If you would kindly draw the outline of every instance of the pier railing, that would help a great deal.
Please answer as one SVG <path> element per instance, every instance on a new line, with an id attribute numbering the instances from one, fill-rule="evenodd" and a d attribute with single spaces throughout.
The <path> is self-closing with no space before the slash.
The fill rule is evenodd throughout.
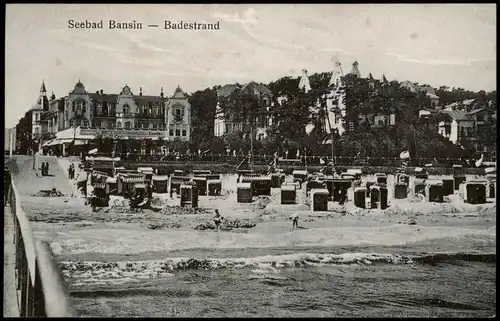
<path id="1" fill-rule="evenodd" d="M 15 279 L 18 311 L 20 317 L 71 317 L 75 315 L 70 302 L 69 293 L 65 282 L 56 260 L 48 242 L 44 241 L 35 241 L 29 221 L 22 207 L 20 196 L 13 180 L 12 179 L 8 191 L 7 200 L 11 213 L 4 213 L 4 215 L 12 215 L 14 226 L 14 237 L 12 241 L 15 247 Z M 3 295 L 9 295 L 7 292 Z"/>

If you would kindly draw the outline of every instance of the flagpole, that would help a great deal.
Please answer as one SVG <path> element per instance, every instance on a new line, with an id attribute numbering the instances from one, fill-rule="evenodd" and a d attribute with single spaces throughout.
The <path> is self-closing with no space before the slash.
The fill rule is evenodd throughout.
<path id="1" fill-rule="evenodd" d="M 307 159 L 306 148 L 304 148 L 304 157 L 305 171 L 307 171 Z"/>
<path id="2" fill-rule="evenodd" d="M 253 116 L 252 114 L 251 127 L 251 149 L 250 160 L 252 168 L 251 168 L 253 171 L 254 165 L 253 148 Z"/>

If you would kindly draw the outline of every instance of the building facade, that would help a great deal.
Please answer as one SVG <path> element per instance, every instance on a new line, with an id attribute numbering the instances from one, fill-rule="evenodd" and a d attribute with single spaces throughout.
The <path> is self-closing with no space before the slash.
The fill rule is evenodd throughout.
<path id="1" fill-rule="evenodd" d="M 329 83 L 326 94 L 324 94 L 323 99 L 326 104 L 326 112 L 324 118 L 320 120 L 320 123 L 323 131 L 329 134 L 335 132 L 340 135 L 344 135 L 347 126 L 345 118 L 346 114 L 345 97 L 346 94 L 344 85 L 342 81 L 344 74 L 341 63 L 338 59 L 334 59 L 334 65 Z M 320 89 L 318 88 L 311 88 L 307 73 L 304 69 L 298 87 L 306 92 L 312 89 Z M 310 106 L 311 118 L 317 117 L 321 108 L 323 108 L 319 99 L 314 106 Z M 352 64 L 352 69 L 350 73 L 357 77 L 361 77 L 358 67 L 359 65 L 357 61 Z M 312 120 L 311 123 L 306 126 L 306 132 L 310 133 L 314 127 Z"/>
<path id="2" fill-rule="evenodd" d="M 401 85 L 402 85 L 402 87 L 406 88 L 415 93 L 420 92 L 424 92 L 426 96 L 430 101 L 430 107 L 435 107 L 439 106 L 439 96 L 436 95 L 435 89 L 430 86 L 426 85 L 422 86 L 412 82 L 408 81 L 404 81 Z"/>
<path id="3" fill-rule="evenodd" d="M 172 97 L 168 101 L 165 108 L 166 111 L 165 116 L 165 128 L 168 129 L 167 136 L 167 140 L 181 139 L 189 142 L 191 135 L 191 107 L 185 94 L 180 87 L 177 87 Z"/>
<path id="4" fill-rule="evenodd" d="M 13 153 L 16 149 L 17 145 L 16 140 L 16 128 L 5 128 L 4 135 L 5 133 L 4 140 L 4 154 L 7 153 Z"/>
<path id="5" fill-rule="evenodd" d="M 486 152 L 490 151 L 488 147 L 484 143 L 480 143 L 476 140 L 484 132 L 490 130 L 496 122 L 496 112 L 485 108 L 479 108 L 468 112 L 463 109 L 448 109 L 448 108 L 438 112 L 435 117 L 438 117 L 438 133 L 449 140 L 456 145 L 474 147 L 477 151 Z M 488 142 L 492 145 L 496 145 L 496 142 Z"/>
<path id="6" fill-rule="evenodd" d="M 244 119 L 238 118 L 234 111 L 230 111 L 229 108 L 223 108 L 223 104 L 233 104 L 237 98 L 233 94 L 238 92 L 256 97 L 258 106 L 253 112 L 254 134 L 256 140 L 261 140 L 267 137 L 267 130 L 272 124 L 272 118 L 269 114 L 273 106 L 272 97 L 272 92 L 265 86 L 255 82 L 251 82 L 245 85 L 235 84 L 229 84 L 224 86 L 218 90 L 217 95 L 218 100 L 216 110 L 214 122 L 214 136 L 218 137 L 238 131 L 246 131 L 251 123 L 251 119 Z"/>
<path id="7" fill-rule="evenodd" d="M 58 144 L 58 134 L 73 128 L 78 133 L 73 140 L 84 140 L 88 141 L 99 136 L 119 140 L 136 139 L 140 140 L 147 139 L 155 140 L 159 139 L 170 140 L 179 139 L 183 141 L 189 141 L 191 136 L 191 108 L 186 95 L 179 86 L 170 98 L 164 97 L 163 88 L 158 96 L 151 96 L 143 95 L 141 87 L 139 94 L 135 95 L 128 85 L 124 86 L 119 94 L 107 94 L 102 90 L 91 92 L 86 89 L 82 82 L 78 81 L 71 92 L 66 96 L 58 98 L 52 93 L 51 98 L 47 98 L 47 91 L 43 81 L 37 102 L 31 110 L 32 128 L 32 138 L 40 141 L 40 147 L 53 146 Z"/>

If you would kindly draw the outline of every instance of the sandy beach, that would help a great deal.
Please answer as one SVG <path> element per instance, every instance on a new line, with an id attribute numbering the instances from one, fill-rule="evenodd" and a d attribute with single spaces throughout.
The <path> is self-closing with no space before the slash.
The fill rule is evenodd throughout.
<path id="1" fill-rule="evenodd" d="M 389 188 L 389 206 L 386 210 L 356 208 L 351 199 L 343 205 L 329 201 L 327 212 L 312 212 L 304 188 L 297 191 L 297 203 L 292 205 L 280 205 L 280 189 L 272 189 L 271 195 L 255 197 L 252 203 L 238 203 L 236 196 L 236 175 L 221 175 L 223 190 L 221 196 L 199 196 L 199 209 L 181 208 L 179 197 L 153 193 L 152 209 L 130 211 L 128 200 L 112 195 L 109 207 L 99 208 L 95 213 L 76 192 L 75 181 L 70 181 L 59 169 L 53 177 L 37 178 L 25 171 L 17 176 L 25 210 L 29 217 L 35 237 L 49 241 L 58 259 L 79 314 L 83 316 L 249 316 L 296 316 L 313 314 L 318 316 L 367 315 L 383 301 L 387 311 L 381 315 L 427 315 L 429 306 L 440 304 L 439 316 L 490 315 L 494 301 L 491 278 L 496 255 L 496 202 L 489 198 L 487 203 L 475 205 L 464 203 L 458 194 L 446 196 L 443 203 L 431 203 L 418 196 L 400 200 L 393 199 Z M 485 302 L 474 309 L 482 312 L 460 312 L 464 308 L 445 298 L 458 291 L 472 295 L 483 293 L 482 298 L 465 298 L 464 302 Z M 384 293 L 378 285 L 367 286 L 363 278 L 374 278 L 377 284 L 387 283 L 398 275 L 404 278 L 393 284 L 392 292 Z M 34 186 L 47 190 L 53 185 L 61 188 L 62 197 L 41 197 Z M 408 288 L 420 289 L 414 294 L 415 302 L 400 302 L 396 289 L 405 294 Z M 358 287 L 358 292 L 331 292 L 331 286 L 347 281 L 345 287 Z M 356 302 L 373 292 L 378 297 L 361 311 Z M 224 218 L 220 231 L 216 232 L 212 219 L 217 208 Z M 466 289 L 480 273 L 484 292 Z M 453 287 L 440 287 L 441 281 L 454 279 L 467 272 L 464 282 L 455 282 Z M 418 298 L 423 293 L 428 293 L 429 289 L 439 294 L 438 299 Z M 299 216 L 299 229 L 292 229 L 291 213 Z M 280 299 L 266 308 L 266 304 L 280 291 Z M 393 177 L 388 175 L 388 186 L 392 184 Z M 283 306 L 289 299 L 296 303 Z M 339 302 L 351 302 L 343 307 Z M 391 303 L 401 307 L 391 308 Z M 226 302 L 222 307 L 219 300 Z"/>
<path id="2" fill-rule="evenodd" d="M 298 191 L 298 202 L 294 205 L 279 205 L 279 189 L 273 189 L 271 196 L 260 196 L 249 204 L 236 203 L 236 176 L 223 176 L 223 197 L 200 196 L 200 209 L 180 208 L 178 197 L 170 198 L 168 194 L 153 194 L 153 203 L 160 211 L 145 210 L 130 212 L 128 202 L 119 197 L 112 197 L 109 208 L 100 208 L 94 214 L 81 198 L 72 197 L 52 198 L 44 205 L 43 200 L 48 198 L 31 197 L 24 203 L 29 212 L 36 236 L 50 241 L 56 254 L 66 257 L 106 254 L 134 256 L 146 252 L 166 253 L 197 248 L 244 248 L 306 246 L 403 246 L 431 240 L 472 236 L 476 239 L 477 247 L 486 244 L 494 246 L 496 230 L 496 204 L 491 200 L 486 204 L 474 205 L 463 203 L 457 195 L 449 195 L 444 203 L 430 203 L 423 200 L 389 200 L 391 206 L 385 210 L 372 210 L 356 208 L 351 200 L 343 206 L 330 202 L 328 212 L 310 212 L 304 189 Z M 214 210 L 218 208 L 225 220 L 221 231 L 215 233 L 212 221 Z M 294 231 L 289 218 L 292 212 L 299 214 L 299 229 Z M 456 244 L 457 250 L 467 244 Z M 152 225 L 156 226 L 153 230 L 147 227 Z"/>

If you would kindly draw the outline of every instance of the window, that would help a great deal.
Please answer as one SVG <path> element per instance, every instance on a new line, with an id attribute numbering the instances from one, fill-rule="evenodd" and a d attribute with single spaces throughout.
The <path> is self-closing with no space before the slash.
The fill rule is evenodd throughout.
<path id="1" fill-rule="evenodd" d="M 69 125 L 71 127 L 75 126 L 74 125 L 74 121 L 72 120 L 70 120 Z"/>
<path id="2" fill-rule="evenodd" d="M 83 127 L 88 127 L 89 126 L 89 122 L 86 120 L 84 120 L 83 123 Z"/>
<path id="3" fill-rule="evenodd" d="M 131 129 L 131 123 L 127 121 L 125 124 L 125 129 Z"/>
<path id="4" fill-rule="evenodd" d="M 180 131 L 181 130 L 177 129 L 175 131 L 175 136 L 179 137 L 180 135 Z"/>
<path id="5" fill-rule="evenodd" d="M 169 131 L 169 136 L 173 136 L 174 134 L 174 132 L 171 128 Z"/>
<path id="6" fill-rule="evenodd" d="M 103 114 L 106 115 L 110 114 L 110 110 L 109 109 L 110 107 L 107 102 L 103 102 L 102 106 Z"/>
<path id="7" fill-rule="evenodd" d="M 187 131 L 186 130 L 182 130 L 182 136 L 186 137 L 185 136 L 187 135 Z"/>
<path id="8" fill-rule="evenodd" d="M 153 124 L 153 129 L 157 129 L 158 127 L 158 125 L 157 124 Z"/>
<path id="9" fill-rule="evenodd" d="M 102 106 L 100 103 L 99 104 L 98 102 L 96 109 L 96 113 L 98 116 L 102 115 L 102 109 L 103 111 Z"/>
<path id="10" fill-rule="evenodd" d="M 110 121 L 107 125 L 108 129 L 112 129 L 114 126 L 115 125 L 111 122 Z"/>
<path id="11" fill-rule="evenodd" d="M 117 123 L 117 128 L 121 128 L 120 129 L 122 128 L 122 124 L 119 120 Z"/>
<path id="12" fill-rule="evenodd" d="M 78 100 L 73 101 L 72 105 L 72 109 L 74 113 L 80 114 L 85 113 L 86 107 L 86 103 L 85 101 L 81 99 L 76 99 Z"/>
<path id="13" fill-rule="evenodd" d="M 98 128 L 101 127 L 102 123 L 99 121 L 94 121 L 94 127 Z"/>
<path id="14" fill-rule="evenodd" d="M 130 112 L 130 108 L 128 104 L 125 104 L 123 107 L 123 113 L 125 114 L 129 114 Z"/>
<path id="15" fill-rule="evenodd" d="M 184 114 L 184 107 L 180 106 L 182 105 L 178 105 L 174 107 L 172 111 L 173 115 L 174 118 L 176 122 L 179 122 L 183 120 Z"/>

